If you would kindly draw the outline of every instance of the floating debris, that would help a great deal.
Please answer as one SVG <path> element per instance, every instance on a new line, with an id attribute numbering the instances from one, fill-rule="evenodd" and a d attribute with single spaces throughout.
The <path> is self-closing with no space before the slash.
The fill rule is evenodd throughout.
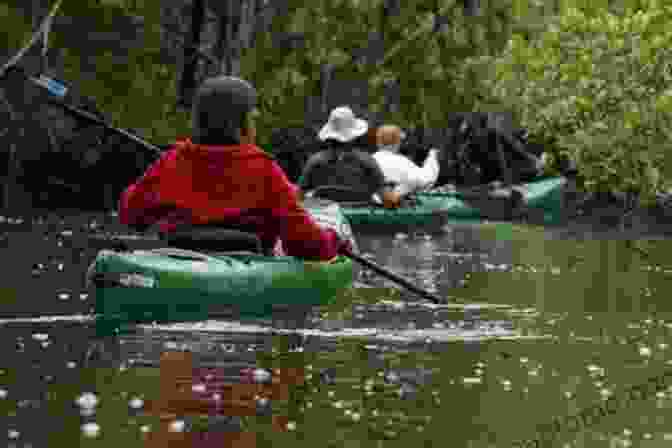
<path id="1" fill-rule="evenodd" d="M 185 428 L 185 422 L 181 420 L 177 420 L 173 422 L 172 422 L 169 428 L 171 432 L 183 432 Z"/>
<path id="2" fill-rule="evenodd" d="M 258 368 L 256 369 L 247 368 L 241 370 L 241 376 L 245 382 L 263 383 L 267 383 L 271 381 L 271 372 L 265 369 Z"/>
<path id="3" fill-rule="evenodd" d="M 89 437 L 94 438 L 98 436 L 100 432 L 100 427 L 97 423 L 93 422 L 88 422 L 90 423 L 83 424 L 81 428 L 82 429 L 82 433 L 87 437 Z"/>
<path id="4" fill-rule="evenodd" d="M 76 403 L 80 408 L 87 409 L 92 409 L 96 407 L 98 403 L 98 399 L 95 394 L 87 392 L 80 395 L 76 401 Z"/>

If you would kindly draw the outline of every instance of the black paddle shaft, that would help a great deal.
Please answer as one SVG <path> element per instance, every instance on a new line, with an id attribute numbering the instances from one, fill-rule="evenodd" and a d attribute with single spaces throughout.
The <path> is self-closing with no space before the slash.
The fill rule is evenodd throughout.
<path id="1" fill-rule="evenodd" d="M 410 291 L 437 304 L 445 303 L 445 301 L 436 295 L 429 292 L 418 287 L 407 280 L 372 262 L 346 249 L 341 249 L 342 254 L 354 260 L 382 276 L 387 278 L 401 285 Z"/>

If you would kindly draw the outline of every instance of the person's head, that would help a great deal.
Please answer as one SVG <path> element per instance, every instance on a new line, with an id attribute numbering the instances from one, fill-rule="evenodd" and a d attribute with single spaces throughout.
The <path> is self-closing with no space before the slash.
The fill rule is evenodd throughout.
<path id="1" fill-rule="evenodd" d="M 257 92 L 251 84 L 239 78 L 228 76 L 219 76 L 207 79 L 197 89 L 194 99 L 192 113 L 193 139 L 195 143 L 215 145 L 255 144 L 256 132 L 254 120 L 258 114 L 257 107 Z"/>
<path id="2" fill-rule="evenodd" d="M 320 130 L 318 137 L 321 141 L 333 141 L 343 143 L 349 143 L 367 133 L 369 127 L 367 122 L 362 119 L 356 118 L 350 107 L 344 106 L 336 108 L 331 112 L 327 123 Z"/>
<path id="3" fill-rule="evenodd" d="M 399 150 L 401 143 L 406 137 L 405 133 L 399 126 L 393 125 L 382 125 L 377 132 L 377 144 L 379 148 L 384 148 L 395 152 Z"/>

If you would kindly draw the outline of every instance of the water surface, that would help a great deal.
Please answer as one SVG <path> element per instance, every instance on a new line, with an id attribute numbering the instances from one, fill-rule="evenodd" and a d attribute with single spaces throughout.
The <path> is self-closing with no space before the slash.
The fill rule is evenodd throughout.
<path id="1" fill-rule="evenodd" d="M 1 285 L 0 331 L 3 357 L 0 373 L 0 438 L 6 437 L 7 446 L 146 446 L 143 438 L 158 420 L 128 405 L 157 397 L 158 358 L 166 350 L 188 350 L 194 353 L 197 366 L 217 367 L 225 378 L 235 382 L 242 367 L 303 367 L 307 386 L 293 388 L 293 399 L 273 403 L 273 414 L 286 416 L 289 430 L 279 433 L 265 416 L 243 418 L 239 425 L 258 434 L 258 447 L 287 443 L 296 446 L 436 446 L 467 447 L 514 446 L 514 441 L 534 438 L 536 425 L 547 424 L 622 394 L 625 388 L 664 373 L 671 361 L 669 351 L 671 259 L 669 241 L 639 242 L 644 250 L 635 250 L 623 241 L 565 239 L 552 232 L 515 226 L 456 226 L 434 235 L 402 234 L 360 239 L 361 249 L 376 261 L 450 301 L 447 305 L 432 305 L 396 288 L 389 282 L 365 273 L 358 281 L 364 287 L 344 293 L 334 305 L 318 310 L 302 325 L 280 321 L 212 322 L 138 327 L 100 345 L 100 359 L 85 361 L 97 339 L 86 317 L 36 320 L 30 316 L 88 314 L 93 299 L 82 286 L 82 273 L 94 252 L 81 245 L 82 234 L 108 226 L 102 218 L 80 217 L 37 226 L 0 220 L 4 275 Z M 557 436 L 557 446 L 597 447 L 662 446 L 672 439 L 669 427 L 670 390 L 666 386 L 646 399 L 622 401 L 616 412 L 582 424 L 576 433 L 566 424 Z M 88 392 L 99 400 L 93 411 L 85 412 L 74 402 Z M 213 423 L 181 416 L 193 430 Z"/>

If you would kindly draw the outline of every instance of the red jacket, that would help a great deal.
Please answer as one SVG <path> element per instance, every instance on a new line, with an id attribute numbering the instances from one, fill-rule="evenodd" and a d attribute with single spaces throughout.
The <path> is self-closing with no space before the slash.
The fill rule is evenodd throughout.
<path id="1" fill-rule="evenodd" d="M 280 167 L 270 156 L 254 145 L 218 146 L 206 146 L 193 144 L 189 139 L 178 142 L 147 170 L 137 182 L 126 189 L 121 197 L 119 207 L 119 218 L 122 224 L 142 228 L 157 224 L 162 232 L 171 232 L 178 224 L 204 224 L 213 221 L 249 226 L 254 229 L 265 247 L 273 247 L 281 238 L 284 251 L 289 255 L 304 258 L 327 260 L 336 256 L 339 243 L 337 234 L 332 230 L 322 230 L 298 202 L 296 193 L 297 187 L 291 184 Z"/>

